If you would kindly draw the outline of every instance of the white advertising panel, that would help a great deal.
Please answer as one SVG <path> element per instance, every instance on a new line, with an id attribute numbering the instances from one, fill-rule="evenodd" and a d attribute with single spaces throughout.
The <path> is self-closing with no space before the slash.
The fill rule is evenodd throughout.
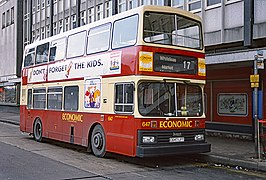
<path id="1" fill-rule="evenodd" d="M 75 78 L 90 77 L 105 75 L 120 74 L 121 72 L 121 52 L 112 52 L 110 53 L 103 54 L 92 56 L 82 57 L 74 59 L 71 59 L 63 61 L 59 61 L 49 65 L 45 65 L 32 68 L 28 69 L 28 83 L 43 82 L 47 80 L 50 81 L 63 80 Z"/>
<path id="2" fill-rule="evenodd" d="M 86 76 L 98 76 L 103 75 L 120 74 L 121 72 L 121 52 L 113 52 L 111 53 L 103 54 L 99 55 L 84 57 L 74 60 L 68 60 L 61 62 L 56 63 L 48 65 L 48 79 L 49 81 L 56 80 L 61 80 L 65 79 L 78 78 Z"/>
<path id="3" fill-rule="evenodd" d="M 47 65 L 42 65 L 44 66 L 40 66 L 32 68 L 28 70 L 28 82 L 30 83 L 39 82 L 43 82 L 47 80 Z"/>

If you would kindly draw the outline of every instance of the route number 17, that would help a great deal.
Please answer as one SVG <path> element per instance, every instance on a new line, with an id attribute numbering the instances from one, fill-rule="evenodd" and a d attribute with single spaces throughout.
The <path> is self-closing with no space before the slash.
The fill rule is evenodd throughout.
<path id="1" fill-rule="evenodd" d="M 183 61 L 183 68 L 186 69 L 190 69 L 191 62 L 189 61 Z"/>

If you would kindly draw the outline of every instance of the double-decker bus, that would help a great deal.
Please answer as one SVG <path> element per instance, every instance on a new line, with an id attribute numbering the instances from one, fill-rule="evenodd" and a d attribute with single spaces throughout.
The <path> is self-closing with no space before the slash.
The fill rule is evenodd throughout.
<path id="1" fill-rule="evenodd" d="M 206 71 L 201 20 L 197 15 L 178 9 L 162 6 L 142 6 L 119 14 L 33 43 L 25 47 L 22 75 L 22 80 L 20 110 L 21 115 L 20 124 L 20 130 L 32 134 L 36 141 L 41 141 L 45 138 L 86 146 L 95 156 L 102 157 L 108 152 L 118 153 L 124 155 L 141 157 L 190 153 L 201 153 L 210 151 L 210 146 L 205 139 L 205 121 L 203 92 Z"/>

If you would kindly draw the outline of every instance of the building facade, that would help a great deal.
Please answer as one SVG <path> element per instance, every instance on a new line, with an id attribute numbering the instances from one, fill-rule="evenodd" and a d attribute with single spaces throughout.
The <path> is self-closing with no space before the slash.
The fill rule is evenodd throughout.
<path id="1" fill-rule="evenodd" d="M 23 15 L 22 6 L 22 2 L 17 0 L 12 0 L 6 1 L 2 0 L 0 3 L 1 25 L 0 32 L 0 104 L 11 105 L 17 105 L 19 101 L 19 95 L 20 73 L 22 57 L 23 47 L 22 31 L 23 29 L 23 21 L 22 17 Z"/>
<path id="2" fill-rule="evenodd" d="M 208 128 L 217 130 L 234 131 L 245 133 L 252 133 L 253 120 L 252 113 L 252 102 L 253 100 L 249 77 L 253 72 L 253 64 L 254 56 L 258 50 L 263 50 L 266 57 L 266 0 L 29 0 L 17 1 L 13 0 L 5 1 L 2 0 L 0 4 L 0 11 L 2 15 L 2 27 L 0 51 L 1 55 L 0 66 L 0 103 L 6 103 L 1 97 L 6 88 L 16 84 L 20 74 L 20 68 L 22 57 L 22 49 L 19 44 L 23 47 L 28 44 L 38 39 L 43 39 L 54 35 L 110 16 L 143 5 L 158 5 L 171 6 L 190 11 L 202 17 L 204 28 L 207 71 L 207 82 L 205 90 L 207 125 Z M 260 78 L 260 89 L 262 93 L 265 85 L 265 70 L 259 70 Z M 14 24 L 8 24 L 6 19 L 11 19 L 11 11 L 14 11 Z M 21 31 L 18 27 L 23 27 L 23 33 L 20 40 L 18 37 Z M 265 105 L 260 111 L 266 111 Z M 12 91 L 17 95 L 19 91 Z M 19 10 L 24 10 L 21 15 Z M 10 53 L 5 53 L 8 49 Z M 261 97 L 261 101 L 266 99 Z M 12 38 L 12 42 L 8 41 Z M 16 82 L 12 82 L 14 78 Z"/>

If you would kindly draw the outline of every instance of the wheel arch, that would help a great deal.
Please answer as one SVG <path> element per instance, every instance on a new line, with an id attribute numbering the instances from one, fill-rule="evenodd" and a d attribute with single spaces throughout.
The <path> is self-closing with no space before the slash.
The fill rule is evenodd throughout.
<path id="1" fill-rule="evenodd" d="M 34 127 L 34 126 L 37 120 L 39 120 L 43 127 L 43 123 L 40 117 L 38 116 L 34 118 L 34 121 L 32 121 L 32 128 L 31 132 L 33 135 Z"/>
<path id="2" fill-rule="evenodd" d="M 90 138 L 91 140 L 92 133 L 94 128 L 98 125 L 99 125 L 103 128 L 105 137 L 106 137 L 106 133 L 104 127 L 101 123 L 97 122 L 93 123 L 90 127 L 88 131 L 87 140 L 87 152 L 91 152 L 90 153 L 92 152 Z"/>

